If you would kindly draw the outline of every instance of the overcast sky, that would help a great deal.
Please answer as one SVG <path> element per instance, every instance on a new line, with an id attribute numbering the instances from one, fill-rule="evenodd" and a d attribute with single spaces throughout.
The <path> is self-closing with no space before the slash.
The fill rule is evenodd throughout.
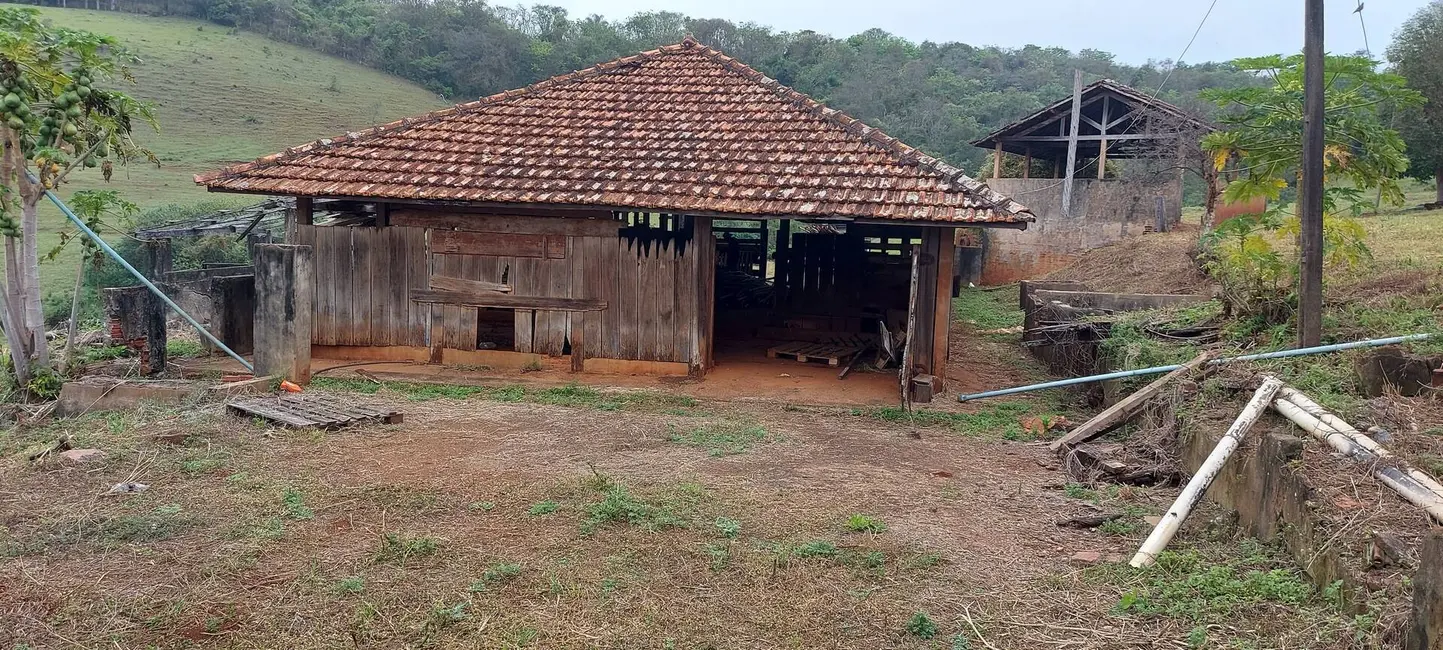
<path id="1" fill-rule="evenodd" d="M 1138 64 L 1150 60 L 1176 59 L 1207 12 L 1209 0 L 625 0 L 527 0 L 562 6 L 574 15 L 600 14 L 611 19 L 621 19 L 640 11 L 671 10 L 692 16 L 755 22 L 788 32 L 808 29 L 843 37 L 875 27 L 918 41 L 959 41 L 974 45 L 1022 46 L 1028 43 L 1076 50 L 1091 48 L 1112 52 L 1120 62 Z M 1304 0 L 1219 0 L 1184 61 L 1198 62 L 1246 56 L 1301 51 Z M 1382 58 L 1394 31 L 1428 0 L 1363 0 L 1367 37 L 1375 57 Z M 1325 0 L 1326 47 L 1331 53 L 1347 54 L 1364 49 L 1363 30 L 1354 12 L 1358 0 Z"/>

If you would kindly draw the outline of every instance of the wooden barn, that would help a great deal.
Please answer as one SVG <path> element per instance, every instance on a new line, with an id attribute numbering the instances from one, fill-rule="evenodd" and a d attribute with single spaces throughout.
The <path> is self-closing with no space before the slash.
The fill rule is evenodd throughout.
<path id="1" fill-rule="evenodd" d="M 840 365 L 886 348 L 900 356 L 904 372 L 940 384 L 948 347 L 954 231 L 958 227 L 1024 228 L 1033 218 L 1026 208 L 951 167 L 690 39 L 443 110 L 315 142 L 196 178 L 211 191 L 297 197 L 287 227 L 287 242 L 312 247 L 315 273 L 310 353 L 317 358 L 393 359 L 520 368 L 541 356 L 569 356 L 572 370 L 702 375 L 731 356 L 817 359 Z M 319 202 L 350 215 L 314 226 L 311 214 Z"/>

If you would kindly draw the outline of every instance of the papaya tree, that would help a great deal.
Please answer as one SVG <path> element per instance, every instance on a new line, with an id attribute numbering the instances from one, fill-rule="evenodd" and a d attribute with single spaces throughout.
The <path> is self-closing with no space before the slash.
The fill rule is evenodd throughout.
<path id="1" fill-rule="evenodd" d="M 1292 314 L 1292 290 L 1298 278 L 1296 257 L 1276 244 L 1295 239 L 1300 227 L 1294 204 L 1282 201 L 1284 190 L 1297 184 L 1301 173 L 1304 109 L 1303 56 L 1272 56 L 1238 59 L 1232 65 L 1273 81 L 1269 85 L 1203 90 L 1200 94 L 1223 109 L 1217 118 L 1223 129 L 1203 137 L 1202 147 L 1212 155 L 1216 169 L 1232 177 L 1222 194 L 1230 202 L 1248 202 L 1261 197 L 1270 203 L 1266 213 L 1233 217 L 1209 235 L 1211 270 L 1224 288 L 1227 305 L 1275 324 Z M 1377 190 L 1379 199 L 1398 206 L 1404 199 L 1398 180 L 1410 166 L 1402 137 L 1380 117 L 1384 109 L 1403 109 L 1420 105 L 1424 99 L 1398 75 L 1378 70 L 1378 62 L 1363 56 L 1327 56 L 1325 62 L 1324 249 L 1328 264 L 1353 265 L 1369 257 L 1362 227 L 1354 218 L 1375 204 L 1365 193 Z"/>
<path id="2" fill-rule="evenodd" d="M 5 282 L 0 317 L 16 378 L 21 387 L 28 387 L 34 377 L 51 374 L 51 363 L 45 336 L 40 287 L 37 211 L 47 191 L 58 189 L 75 171 L 103 166 L 108 172 L 114 164 L 147 155 L 130 137 L 137 123 L 155 125 L 149 107 L 107 86 L 135 82 L 126 66 L 136 60 L 110 36 L 47 25 L 33 8 L 0 8 L 0 157 L 0 233 L 4 239 Z"/>

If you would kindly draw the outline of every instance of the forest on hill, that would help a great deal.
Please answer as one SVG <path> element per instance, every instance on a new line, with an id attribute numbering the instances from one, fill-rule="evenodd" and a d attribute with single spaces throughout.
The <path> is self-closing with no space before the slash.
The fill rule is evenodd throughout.
<path id="1" fill-rule="evenodd" d="M 1151 92 L 1162 86 L 1161 97 L 1205 114 L 1212 109 L 1195 98 L 1199 88 L 1252 84 L 1254 78 L 1222 62 L 1175 66 L 1169 60 L 1137 66 L 1122 64 L 1102 49 L 1076 51 L 1032 45 L 1014 49 L 960 43 L 918 43 L 875 29 L 842 39 L 810 31 L 781 32 L 762 25 L 693 17 L 671 12 L 640 13 L 623 20 L 573 16 L 555 6 L 504 7 L 477 0 L 398 1 L 388 0 L 98 0 L 95 7 L 143 14 L 183 16 L 250 31 L 354 61 L 413 81 L 454 101 L 475 98 L 676 41 L 688 33 L 787 84 L 943 159 L 976 171 L 987 154 L 967 144 L 971 140 L 1070 93 L 1073 69 L 1082 69 L 1091 79 L 1106 77 Z"/>

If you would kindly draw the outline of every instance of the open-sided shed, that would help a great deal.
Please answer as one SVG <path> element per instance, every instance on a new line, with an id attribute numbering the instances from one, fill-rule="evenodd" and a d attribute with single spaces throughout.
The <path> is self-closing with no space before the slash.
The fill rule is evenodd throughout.
<path id="1" fill-rule="evenodd" d="M 907 373 L 942 376 L 950 311 L 953 230 L 960 226 L 1023 228 L 1033 218 L 1024 207 L 953 168 L 690 39 L 436 112 L 315 142 L 196 178 L 211 191 L 297 196 L 287 241 L 313 246 L 315 263 L 314 356 L 397 358 L 504 366 L 535 354 L 571 355 L 573 369 L 703 374 L 728 352 L 758 355 L 786 344 L 815 343 L 858 352 L 886 331 L 907 331 Z M 320 198 L 351 201 L 370 221 L 343 227 L 313 225 L 311 207 Z"/>

